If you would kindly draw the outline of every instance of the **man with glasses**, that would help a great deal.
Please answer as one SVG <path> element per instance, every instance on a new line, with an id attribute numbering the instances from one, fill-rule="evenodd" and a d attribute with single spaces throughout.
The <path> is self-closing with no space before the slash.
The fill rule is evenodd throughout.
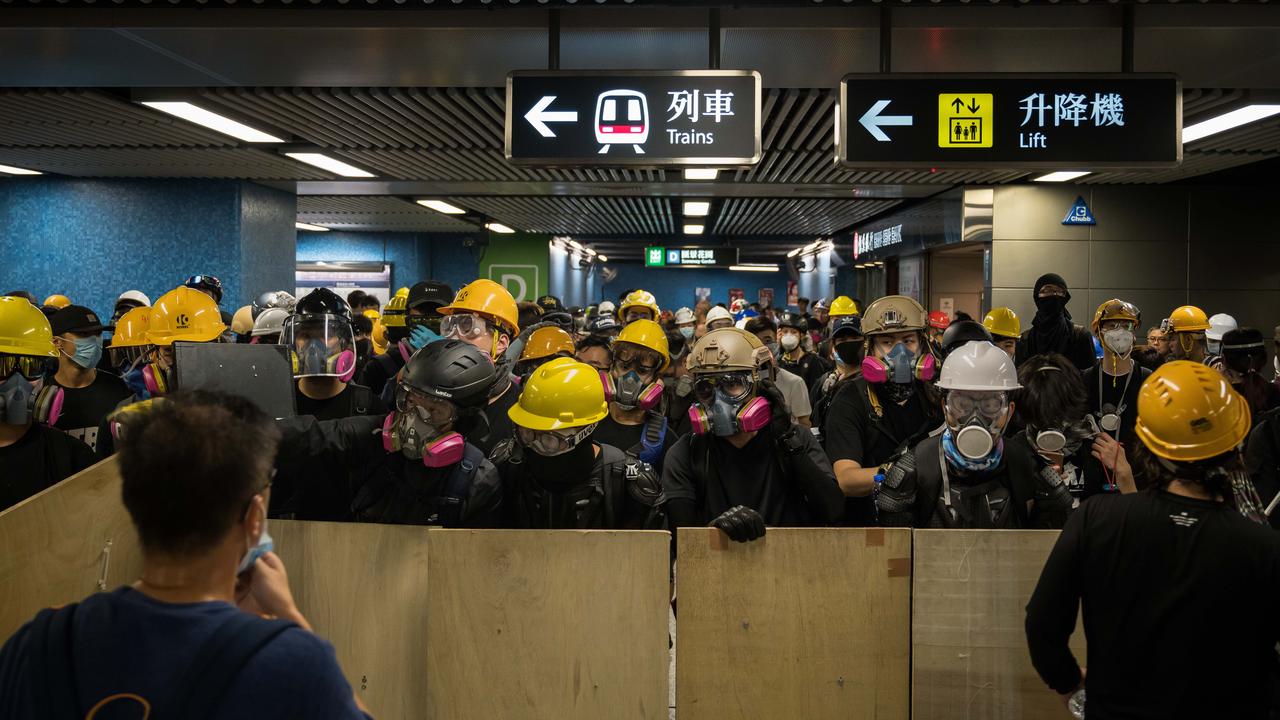
<path id="1" fill-rule="evenodd" d="M 844 500 L 827 457 L 810 432 L 794 423 L 780 392 L 769 379 L 766 367 L 773 361 L 770 353 L 756 336 L 736 328 L 710 331 L 693 346 L 688 363 L 694 378 L 693 391 L 696 403 L 689 411 L 694 433 L 680 438 L 668 453 L 663 475 L 670 527 L 715 525 L 735 541 L 744 542 L 763 537 L 766 525 L 804 527 L 836 524 L 841 516 Z"/>
<path id="2" fill-rule="evenodd" d="M 437 525 L 447 527 L 497 527 L 500 491 L 496 470 L 470 439 L 485 432 L 484 412 L 495 377 L 495 366 L 478 348 L 457 340 L 439 340 L 413 354 L 396 385 L 394 410 L 386 416 L 360 416 L 322 422 L 308 416 L 280 421 L 283 437 L 276 463 L 280 469 L 303 465 L 316 469 L 299 487 L 298 507 L 307 507 L 306 494 L 312 492 L 350 491 L 350 518 L 357 521 L 394 524 Z M 272 515 L 288 515 L 288 505 L 272 506 Z M 350 470 L 356 473 L 354 482 L 348 479 Z"/>
<path id="3" fill-rule="evenodd" d="M 661 529 L 665 526 L 663 489 L 658 473 L 648 464 L 594 437 L 598 423 L 609 414 L 600 372 L 571 358 L 557 358 L 539 367 L 526 382 L 517 404 L 508 411 L 515 426 L 515 438 L 505 442 L 494 454 L 503 482 L 503 526 L 510 528 L 565 529 Z"/>
<path id="4" fill-rule="evenodd" d="M 490 425 L 488 435 L 471 439 L 487 456 L 504 439 L 511 437 L 513 430 L 507 411 L 517 402 L 519 392 L 512 381 L 511 372 L 523 348 L 523 342 L 511 347 L 518 340 L 527 340 L 527 336 L 520 338 L 519 313 L 515 299 L 505 288 L 492 280 L 478 279 L 460 289 L 452 303 L 441 308 L 441 334 L 446 338 L 459 340 L 473 345 L 499 364 L 498 376 L 491 389 L 489 403 L 484 412 Z"/>
<path id="5" fill-rule="evenodd" d="M 62 388 L 40 381 L 46 364 L 57 357 L 48 320 L 40 310 L 21 297 L 0 297 L 0 511 L 8 508 L 93 464 L 93 451 L 82 441 L 50 427 L 58 418 L 62 402 Z"/>
<path id="6" fill-rule="evenodd" d="M 607 397 L 610 401 L 608 415 L 600 421 L 596 437 L 603 443 L 620 448 L 661 470 L 664 456 L 674 441 L 662 406 L 665 386 L 660 376 L 670 363 L 668 337 L 659 324 L 651 320 L 640 319 L 627 324 L 613 343 L 611 364 L 607 373 L 602 373 Z"/>
<path id="7" fill-rule="evenodd" d="M 1153 371 L 1164 362 L 1169 352 L 1169 336 L 1161 326 L 1153 326 L 1148 329 L 1146 339 L 1146 347 L 1139 350 L 1135 355 L 1137 362 L 1145 368 Z"/>
<path id="8" fill-rule="evenodd" d="M 0 649 L 0 716 L 7 718 L 144 718 L 154 711 L 156 717 L 193 718 L 305 717 L 321 720 L 368 719 L 336 661 L 333 646 L 314 634 L 292 597 L 284 564 L 273 552 L 266 519 L 271 486 L 271 462 L 279 436 L 270 419 L 247 400 L 217 393 L 177 393 L 140 415 L 120 441 L 121 494 L 142 548 L 141 570 L 135 582 L 38 615 Z"/>

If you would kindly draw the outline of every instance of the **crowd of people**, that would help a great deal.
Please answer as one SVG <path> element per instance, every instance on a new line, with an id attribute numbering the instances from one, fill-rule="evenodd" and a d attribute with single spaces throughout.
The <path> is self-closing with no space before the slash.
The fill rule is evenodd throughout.
<path id="1" fill-rule="evenodd" d="M 891 295 L 866 302 L 846 296 L 778 309 L 738 301 L 665 309 L 643 288 L 587 307 L 566 307 L 553 295 L 518 303 L 502 285 L 481 278 L 455 291 L 439 281 L 418 282 L 383 303 L 364 293 L 264 291 L 251 305 L 224 311 L 220 281 L 198 274 L 154 301 L 134 289 L 120 294 L 108 319 L 57 294 L 42 302 L 20 290 L 0 299 L 0 507 L 11 507 L 114 452 L 120 454 L 126 504 L 142 537 L 148 568 L 135 588 L 80 606 L 83 618 L 114 611 L 149 618 L 164 604 L 209 599 L 238 602 L 290 621 L 267 628 L 290 638 L 307 625 L 288 596 L 283 567 L 271 551 L 268 517 L 481 528 L 666 529 L 714 525 L 736 542 L 758 541 L 770 527 L 825 526 L 997 529 L 1066 527 L 1029 609 L 1027 625 L 1033 660 L 1051 686 L 1069 698 L 1084 682 L 1066 645 L 1082 597 L 1092 658 L 1096 641 L 1107 653 L 1091 672 L 1091 717 L 1173 717 L 1159 712 L 1124 716 L 1126 672 L 1158 685 L 1177 672 L 1178 638 L 1166 638 L 1159 661 L 1121 636 L 1137 627 L 1156 635 L 1170 618 L 1233 632 L 1267 605 L 1251 603 L 1280 585 L 1275 545 L 1267 527 L 1280 489 L 1280 385 L 1267 377 L 1267 342 L 1260 331 L 1187 304 L 1144 329 L 1140 308 L 1120 297 L 1101 303 L 1086 326 L 1072 320 L 1066 281 L 1046 273 L 1033 287 L 1036 314 L 1027 324 L 1010 308 L 994 308 L 981 319 L 930 312 L 909 296 Z M 292 370 L 296 415 L 271 421 L 250 403 L 180 386 L 175 344 L 279 344 Z M 1176 598 L 1183 571 L 1201 572 L 1246 607 L 1240 613 L 1180 599 L 1160 615 L 1091 613 L 1090 598 L 1116 592 L 1116 563 L 1135 594 L 1164 586 Z M 1247 681 L 1275 664 L 1269 630 L 1214 647 L 1270 662 L 1241 672 Z M 310 653 L 320 676 L 332 675 L 332 650 L 295 639 L 291 652 Z M 1232 708 L 1254 710 L 1259 694 L 1236 683 Z M 8 650 L 0 654 L 0 690 L 15 662 Z M 193 567 L 216 568 L 211 580 L 192 581 Z M 358 713 L 346 688 L 338 705 Z M 199 633 L 222 632 L 211 617 Z M 1166 555 L 1150 551 L 1158 537 Z"/>

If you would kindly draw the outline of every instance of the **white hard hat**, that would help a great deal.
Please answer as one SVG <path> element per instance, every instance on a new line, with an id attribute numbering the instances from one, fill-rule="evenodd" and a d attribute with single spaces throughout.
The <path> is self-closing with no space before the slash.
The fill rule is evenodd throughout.
<path id="1" fill-rule="evenodd" d="M 284 308 L 274 307 L 263 310 L 256 319 L 251 333 L 254 337 L 272 334 L 277 334 L 282 332 L 285 320 L 291 313 Z"/>
<path id="2" fill-rule="evenodd" d="M 616 310 L 616 305 L 611 301 L 606 300 L 599 303 L 597 307 L 597 314 L 613 314 Z"/>
<path id="3" fill-rule="evenodd" d="M 1212 315 L 1208 320 L 1210 327 L 1205 332 L 1206 338 L 1211 340 L 1220 341 L 1227 332 L 1238 329 L 1238 324 L 1234 317 L 1223 313 Z"/>
<path id="4" fill-rule="evenodd" d="M 708 324 L 717 320 L 728 320 L 732 321 L 732 316 L 726 308 L 717 305 L 711 308 L 706 315 L 706 321 Z"/>
<path id="5" fill-rule="evenodd" d="M 975 340 L 964 344 L 947 355 L 937 387 L 948 390 L 991 391 L 1006 391 L 1020 388 L 1015 365 L 1007 352 L 987 341 Z"/>
<path id="6" fill-rule="evenodd" d="M 674 321 L 676 325 L 695 322 L 696 318 L 692 310 L 687 307 L 681 307 L 676 312 L 674 316 Z"/>
<path id="7" fill-rule="evenodd" d="M 140 291 L 136 290 L 127 290 L 119 295 L 116 301 L 117 306 L 121 301 L 128 301 L 136 303 L 146 307 L 150 307 L 151 302 L 148 296 Z"/>

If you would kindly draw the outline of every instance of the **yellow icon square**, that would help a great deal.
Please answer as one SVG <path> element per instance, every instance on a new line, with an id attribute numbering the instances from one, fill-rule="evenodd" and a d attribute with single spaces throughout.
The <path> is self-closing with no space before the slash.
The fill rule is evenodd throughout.
<path id="1" fill-rule="evenodd" d="M 938 144 L 940 148 L 991 148 L 994 130 L 993 121 L 993 95 L 978 93 L 938 94 Z"/>

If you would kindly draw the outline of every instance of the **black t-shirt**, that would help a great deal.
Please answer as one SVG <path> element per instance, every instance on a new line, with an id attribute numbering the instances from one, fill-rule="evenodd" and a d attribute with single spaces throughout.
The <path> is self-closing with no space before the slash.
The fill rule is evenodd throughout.
<path id="1" fill-rule="evenodd" d="M 331 420 L 358 415 L 385 415 L 388 411 L 384 402 L 366 387 L 351 383 L 347 385 L 340 393 L 328 399 L 314 399 L 306 396 L 295 386 L 295 399 L 297 415 L 313 415 L 319 420 Z"/>
<path id="2" fill-rule="evenodd" d="M 617 422 L 610 414 L 599 422 L 593 434 L 593 440 L 598 443 L 609 445 L 639 457 L 640 451 L 638 447 L 641 442 L 646 421 L 635 425 L 628 425 Z M 664 458 L 677 439 L 674 429 L 669 422 L 663 442 L 661 454 L 651 463 L 660 474 L 662 470 Z"/>
<path id="3" fill-rule="evenodd" d="M 467 438 L 488 457 L 492 454 L 493 450 L 501 441 L 514 436 L 515 426 L 508 414 L 508 410 L 518 403 L 521 390 L 513 381 L 504 392 L 485 407 L 484 411 L 488 424 L 488 431 L 484 437 L 477 439 Z"/>
<path id="4" fill-rule="evenodd" d="M 811 388 L 825 373 L 826 369 L 820 358 L 813 353 L 803 352 L 798 360 L 794 361 L 789 360 L 784 356 L 779 358 L 778 366 L 802 378 L 807 388 Z"/>
<path id="5" fill-rule="evenodd" d="M 1100 364 L 1084 371 L 1083 379 L 1088 395 L 1088 409 L 1100 423 L 1104 414 L 1119 410 L 1120 418 L 1119 440 L 1130 447 L 1134 447 L 1137 440 L 1134 430 L 1137 417 L 1137 400 L 1139 389 L 1151 372 L 1135 362 L 1129 374 L 1118 376 L 1114 376 L 1104 372 Z M 1098 391 L 1101 383 L 1101 395 Z"/>
<path id="6" fill-rule="evenodd" d="M 93 382 L 84 388 L 63 388 L 64 398 L 61 413 L 54 427 L 86 443 L 91 448 L 96 448 L 99 428 L 104 418 L 123 400 L 133 394 L 118 376 L 99 370 Z M 56 384 L 56 380 L 52 375 L 48 379 Z"/>
<path id="7" fill-rule="evenodd" d="M 1027 608 L 1026 633 L 1032 663 L 1048 686 L 1061 693 L 1074 690 L 1080 678 L 1079 666 L 1087 666 L 1087 707 L 1090 720 L 1114 719 L 1267 718 L 1268 675 L 1275 663 L 1274 648 L 1280 634 L 1280 538 L 1270 527 L 1253 523 L 1225 504 L 1188 498 L 1161 491 L 1089 499 L 1071 516 L 1050 554 Z M 1088 659 L 1074 658 L 1067 644 L 1082 605 Z M 1212 677 L 1195 679 L 1187 671 L 1201 667 Z"/>
<path id="8" fill-rule="evenodd" d="M 705 524 L 732 507 L 743 505 L 759 511 L 768 526 L 808 526 L 822 524 L 815 519 L 798 482 L 783 472 L 783 461 L 769 432 L 761 431 L 740 449 L 715 435 L 687 435 L 679 439 L 668 454 L 663 477 L 664 492 L 669 500 L 685 499 L 695 503 L 698 524 Z M 798 435 L 806 445 L 803 450 L 820 470 L 831 474 L 831 464 L 813 436 L 802 429 Z"/>
<path id="9" fill-rule="evenodd" d="M 93 451 L 84 442 L 61 431 L 34 423 L 16 443 L 0 448 L 0 510 L 6 509 L 90 466 L 96 461 Z"/>
<path id="10" fill-rule="evenodd" d="M 385 386 L 404 365 L 404 360 L 397 343 L 389 346 L 388 353 L 376 355 L 366 363 L 357 377 L 359 383 L 371 389 L 375 394 L 382 395 Z"/>

